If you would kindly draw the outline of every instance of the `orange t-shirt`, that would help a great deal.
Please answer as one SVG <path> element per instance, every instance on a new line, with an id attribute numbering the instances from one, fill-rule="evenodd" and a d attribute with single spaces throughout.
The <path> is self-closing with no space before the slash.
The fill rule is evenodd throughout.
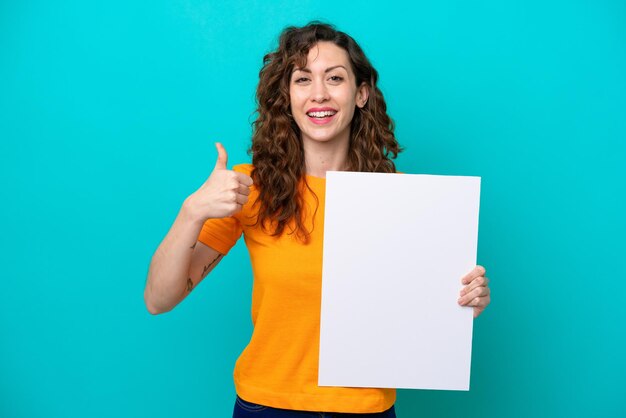
<path id="1" fill-rule="evenodd" d="M 254 278 L 252 301 L 252 320 L 254 329 L 251 340 L 236 362 L 234 376 L 236 391 L 239 396 L 248 401 L 277 408 L 297 410 L 360 413 L 380 412 L 389 409 L 395 401 L 395 389 L 321 387 L 317 384 L 318 376 L 322 267 L 325 195 L 326 179 L 306 176 L 307 183 L 315 196 L 304 186 L 305 227 L 311 232 L 309 244 L 304 244 L 287 230 L 279 237 L 273 237 L 258 225 L 253 226 L 256 220 L 254 203 L 259 192 L 252 186 L 249 201 L 238 214 L 228 218 L 207 220 L 197 240 L 226 255 L 243 233 L 250 256 Z M 234 170 L 250 175 L 253 167 L 247 164 L 235 166 Z"/>

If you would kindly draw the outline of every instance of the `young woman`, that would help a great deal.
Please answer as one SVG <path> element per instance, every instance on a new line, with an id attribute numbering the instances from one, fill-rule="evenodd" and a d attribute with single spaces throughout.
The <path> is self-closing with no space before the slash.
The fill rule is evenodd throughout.
<path id="1" fill-rule="evenodd" d="M 325 183 L 325 174 L 329 170 L 395 173 L 393 160 L 400 151 L 381 91 L 377 87 L 378 74 L 355 41 L 349 36 L 325 24 L 314 22 L 302 27 L 289 27 L 282 32 L 277 50 L 265 56 L 257 90 L 258 110 L 251 147 L 252 164 L 227 168 L 227 154 L 221 144 L 216 144 L 219 158 L 211 175 L 201 187 L 186 199 L 175 222 L 152 258 L 145 293 L 147 309 L 154 314 L 170 311 L 216 266 L 243 234 L 250 254 L 254 277 L 252 308 L 254 331 L 250 342 L 237 361 L 234 374 L 237 397 L 234 416 L 292 417 L 319 416 L 319 411 L 361 416 L 394 417 L 395 389 L 322 387 L 317 385 Z M 490 303 L 490 295 L 484 268 L 478 266 L 464 278 L 459 304 L 473 307 L 475 317 Z M 302 411 L 318 411 L 315 416 Z"/>

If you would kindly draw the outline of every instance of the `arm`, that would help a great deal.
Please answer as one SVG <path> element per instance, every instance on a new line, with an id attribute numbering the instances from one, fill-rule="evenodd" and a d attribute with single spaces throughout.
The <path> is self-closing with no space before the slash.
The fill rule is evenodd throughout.
<path id="1" fill-rule="evenodd" d="M 163 313 L 171 310 L 187 296 L 190 292 L 217 264 L 223 256 L 215 250 L 197 241 L 200 232 L 207 219 L 228 217 L 240 211 L 247 201 L 252 180 L 248 175 L 226 169 L 227 157 L 226 152 L 220 144 L 216 144 L 219 156 L 215 168 L 205 183 L 195 192 L 186 199 L 174 223 L 152 257 L 144 294 L 144 298 L 148 311 L 153 314 Z"/>
<path id="2" fill-rule="evenodd" d="M 168 233 L 153 255 L 148 272 L 148 277 L 144 293 L 144 298 L 148 311 L 153 314 L 168 312 L 183 300 L 191 291 L 219 262 L 224 255 L 196 240 L 202 227 L 202 221 L 194 220 L 190 214 L 186 201 Z"/>

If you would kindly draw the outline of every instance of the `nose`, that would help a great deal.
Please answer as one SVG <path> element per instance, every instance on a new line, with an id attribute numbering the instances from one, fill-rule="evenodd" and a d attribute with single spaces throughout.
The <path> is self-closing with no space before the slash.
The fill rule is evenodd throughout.
<path id="1" fill-rule="evenodd" d="M 320 81 L 316 81 L 312 83 L 311 100 L 320 103 L 325 101 L 329 99 L 328 89 L 324 82 Z"/>

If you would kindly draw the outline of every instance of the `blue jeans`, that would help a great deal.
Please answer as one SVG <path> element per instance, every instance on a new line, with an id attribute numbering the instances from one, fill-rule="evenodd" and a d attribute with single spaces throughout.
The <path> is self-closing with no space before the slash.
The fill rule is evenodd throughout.
<path id="1" fill-rule="evenodd" d="M 233 413 L 233 418 L 351 418 L 396 418 L 395 410 L 393 406 L 386 411 L 377 413 L 356 414 L 350 413 L 331 413 L 280 409 L 264 406 L 246 401 L 237 396 Z"/>

